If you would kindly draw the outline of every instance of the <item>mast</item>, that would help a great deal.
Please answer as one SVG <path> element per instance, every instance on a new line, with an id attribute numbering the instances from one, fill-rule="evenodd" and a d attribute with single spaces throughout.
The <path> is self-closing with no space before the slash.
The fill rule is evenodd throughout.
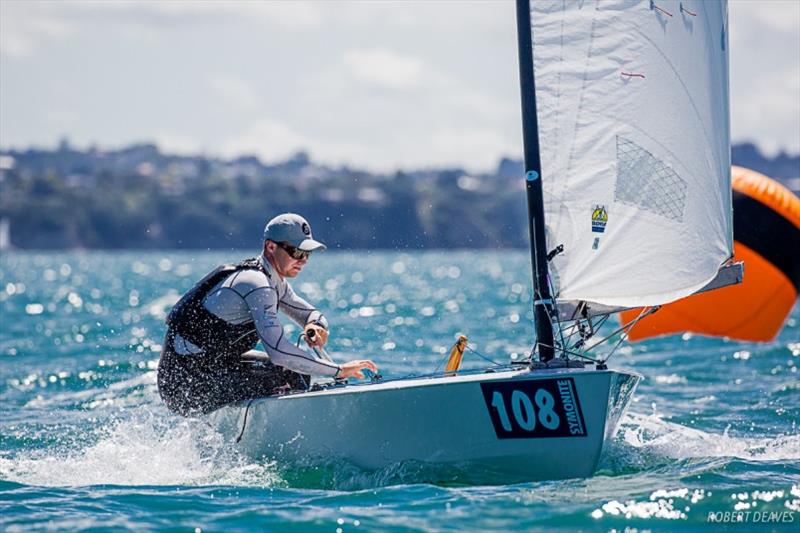
<path id="1" fill-rule="evenodd" d="M 537 349 L 541 361 L 550 361 L 554 356 L 554 342 L 553 327 L 548 309 L 554 305 L 548 281 L 548 272 L 540 156 L 534 73 L 530 0 L 516 0 L 519 65 L 523 129 L 525 179 L 529 220 L 529 234 L 531 242 L 531 261 L 533 273 L 533 286 L 534 316 L 537 338 Z"/>

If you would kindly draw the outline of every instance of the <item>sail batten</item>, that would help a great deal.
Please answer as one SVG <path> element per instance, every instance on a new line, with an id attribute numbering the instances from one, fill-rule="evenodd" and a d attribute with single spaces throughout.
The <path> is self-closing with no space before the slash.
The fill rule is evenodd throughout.
<path id="1" fill-rule="evenodd" d="M 551 276 L 559 301 L 589 301 L 604 305 L 634 307 L 663 304 L 696 292 L 714 279 L 721 265 L 732 255 L 732 217 L 731 213 L 726 6 L 724 2 L 659 1 L 659 6 L 674 14 L 671 18 L 652 8 L 648 0 L 604 0 L 600 2 L 543 1 L 532 2 L 533 45 L 548 250 L 563 244 L 564 250 L 550 261 Z"/>

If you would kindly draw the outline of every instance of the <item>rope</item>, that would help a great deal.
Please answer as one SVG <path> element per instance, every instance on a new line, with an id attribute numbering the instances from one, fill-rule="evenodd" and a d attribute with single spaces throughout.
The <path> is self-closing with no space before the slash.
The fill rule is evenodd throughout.
<path id="1" fill-rule="evenodd" d="M 586 355 L 563 348 L 557 348 L 553 347 L 554 351 L 556 350 L 590 361 L 596 363 L 602 363 L 602 361 L 586 356 Z"/>
<path id="2" fill-rule="evenodd" d="M 639 319 L 649 315 L 656 311 L 659 307 L 648 308 L 644 307 L 642 313 L 648 310 L 645 315 L 640 314 L 640 316 L 628 323 L 618 328 L 608 335 L 593 345 L 593 347 L 597 346 L 605 342 L 615 335 L 633 326 Z"/>
<path id="3" fill-rule="evenodd" d="M 473 353 L 474 353 L 483 359 L 491 363 L 496 366 L 506 366 L 501 363 L 497 363 L 497 362 L 485 356 L 467 344 L 466 349 Z M 449 354 L 438 363 L 432 375 L 433 376 L 437 375 L 443 363 L 449 358 Z"/>
<path id="4" fill-rule="evenodd" d="M 562 348 L 567 346 L 564 336 L 563 328 L 561 327 L 561 323 L 559 320 L 558 309 L 556 304 L 553 304 L 551 310 L 550 316 L 551 328 L 553 327 L 553 318 L 555 318 L 555 325 L 558 329 L 560 340 Z M 555 292 L 551 277 L 548 273 L 547 280 L 551 295 L 555 294 Z M 556 339 L 554 335 L 554 344 Z M 561 247 L 563 251 L 563 246 L 561 246 Z"/>
<path id="5" fill-rule="evenodd" d="M 479 352 L 473 348 L 468 345 L 467 345 L 466 349 L 474 353 L 483 359 L 495 365 L 496 366 L 504 366 L 504 365 L 493 360 L 483 355 Z"/>
<path id="6" fill-rule="evenodd" d="M 441 359 L 440 361 L 435 368 L 432 375 L 434 375 L 438 374 L 440 368 L 445 361 L 449 358 L 449 354 L 448 354 L 444 357 L 446 358 Z"/>
<path id="7" fill-rule="evenodd" d="M 654 307 L 644 307 L 637 317 L 627 324 L 626 324 L 604 339 L 600 342 L 603 342 L 615 334 L 623 330 L 625 331 L 625 335 L 622 335 L 610 352 L 601 363 L 605 364 L 613 355 L 622 342 L 627 338 L 627 331 L 634 327 L 639 320 L 657 311 L 661 306 L 656 306 Z"/>
<path id="8" fill-rule="evenodd" d="M 236 443 L 240 442 L 243 436 L 246 426 L 250 407 L 254 400 L 249 400 L 245 409 L 244 418 L 241 430 L 238 436 L 235 441 Z"/>

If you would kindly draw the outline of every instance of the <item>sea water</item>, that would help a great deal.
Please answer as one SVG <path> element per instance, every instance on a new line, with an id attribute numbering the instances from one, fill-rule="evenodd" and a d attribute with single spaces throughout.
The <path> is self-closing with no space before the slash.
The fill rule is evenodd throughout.
<path id="1" fill-rule="evenodd" d="M 155 383 L 166 313 L 181 293 L 217 264 L 245 259 L 247 252 L 103 252 L 27 253 L 4 251 L 0 260 L 0 528 L 7 531 L 136 529 L 194 531 L 267 529 L 277 531 L 479 531 L 574 529 L 621 530 L 725 528 L 797 530 L 800 523 L 800 371 L 800 313 L 796 308 L 775 343 L 755 344 L 685 334 L 620 347 L 610 361 L 612 367 L 637 371 L 645 376 L 615 439 L 604 451 L 598 472 L 593 478 L 496 486 L 431 483 L 431 471 L 401 464 L 373 472 L 336 462 L 317 469 L 250 458 L 201 419 L 184 419 L 169 413 L 160 402 Z M 386 378 L 429 373 L 441 366 L 457 334 L 467 334 L 473 351 L 466 351 L 463 368 L 482 368 L 528 355 L 533 334 L 528 253 L 513 251 L 427 252 L 329 252 L 316 254 L 293 284 L 298 293 L 324 310 L 332 325 L 330 352 L 338 359 L 373 358 Z M 295 339 L 300 329 L 286 321 L 286 334 Z"/>

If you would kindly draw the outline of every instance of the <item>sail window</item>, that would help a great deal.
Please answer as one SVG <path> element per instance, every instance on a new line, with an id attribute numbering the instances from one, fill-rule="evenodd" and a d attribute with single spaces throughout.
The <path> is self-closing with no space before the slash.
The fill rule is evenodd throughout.
<path id="1" fill-rule="evenodd" d="M 686 182 L 669 166 L 632 141 L 617 135 L 617 177 L 615 189 L 615 201 L 634 205 L 656 214 L 678 222 L 683 222 L 688 187 Z"/>

